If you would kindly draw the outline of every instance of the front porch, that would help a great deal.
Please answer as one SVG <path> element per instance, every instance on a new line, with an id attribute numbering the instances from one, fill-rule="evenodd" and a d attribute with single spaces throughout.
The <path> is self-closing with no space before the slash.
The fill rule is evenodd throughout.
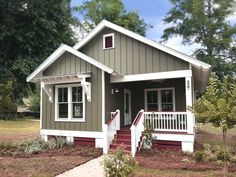
<path id="1" fill-rule="evenodd" d="M 123 143 L 132 154 L 134 156 L 142 143 L 142 133 L 144 130 L 144 122 L 148 122 L 152 124 L 154 131 L 153 135 L 156 137 L 157 141 L 176 142 L 181 145 L 180 147 L 182 151 L 186 151 L 193 152 L 195 119 L 192 113 L 188 111 L 188 107 L 192 107 L 193 97 L 193 91 L 192 77 L 187 77 L 183 78 L 162 79 L 152 80 L 111 83 L 110 88 L 111 92 L 109 98 L 108 104 L 106 106 L 106 110 L 117 110 L 113 112 L 106 114 L 111 114 L 110 119 L 105 126 L 105 140 L 107 147 L 104 148 L 104 154 L 111 148 Z M 123 127 L 128 125 L 130 125 L 130 130 L 123 131 Z M 122 137 L 122 139 L 119 138 L 121 131 L 127 135 Z"/>

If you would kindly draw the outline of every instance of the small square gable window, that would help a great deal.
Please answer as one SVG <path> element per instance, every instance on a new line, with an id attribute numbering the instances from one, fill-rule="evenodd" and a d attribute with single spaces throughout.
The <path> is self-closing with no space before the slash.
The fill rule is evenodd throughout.
<path id="1" fill-rule="evenodd" d="M 109 49 L 114 48 L 114 33 L 110 34 L 103 35 L 103 49 Z"/>

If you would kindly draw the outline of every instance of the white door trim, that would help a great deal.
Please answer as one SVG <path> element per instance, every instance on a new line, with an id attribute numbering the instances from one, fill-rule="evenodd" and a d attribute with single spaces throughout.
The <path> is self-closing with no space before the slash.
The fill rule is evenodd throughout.
<path id="1" fill-rule="evenodd" d="M 132 116 L 131 113 L 132 115 L 131 108 L 131 90 L 127 89 L 124 89 L 124 126 L 131 124 L 131 120 Z M 127 119 L 126 108 L 125 110 L 126 106 L 126 93 L 130 94 L 129 95 L 129 104 L 128 102 L 129 106 L 129 112 L 130 116 L 128 117 L 128 121 Z"/>

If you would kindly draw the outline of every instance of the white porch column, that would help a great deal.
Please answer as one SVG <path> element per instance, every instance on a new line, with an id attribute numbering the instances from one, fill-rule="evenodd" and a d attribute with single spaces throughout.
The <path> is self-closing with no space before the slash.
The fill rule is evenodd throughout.
<path id="1" fill-rule="evenodd" d="M 194 115 L 189 111 L 189 107 L 192 107 L 193 105 L 193 95 L 192 90 L 193 92 L 192 85 L 192 77 L 190 76 L 186 77 L 185 78 L 185 88 L 186 92 L 185 93 L 186 99 L 186 103 L 187 119 L 187 133 L 189 134 L 193 134 L 194 132 Z"/>

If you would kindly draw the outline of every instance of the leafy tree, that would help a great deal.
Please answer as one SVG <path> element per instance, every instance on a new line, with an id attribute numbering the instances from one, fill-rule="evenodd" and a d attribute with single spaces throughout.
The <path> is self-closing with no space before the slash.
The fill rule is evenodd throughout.
<path id="1" fill-rule="evenodd" d="M 126 11 L 123 3 L 121 0 L 90 0 L 92 1 L 85 0 L 81 6 L 75 7 L 75 10 L 79 12 L 83 17 L 81 21 L 81 26 L 86 27 L 85 30 L 89 30 L 93 29 L 96 25 L 104 19 L 105 19 L 114 23 L 118 25 L 122 26 L 139 34 L 145 36 L 146 32 L 147 29 L 152 26 L 145 23 L 144 20 L 139 17 L 138 12 L 135 11 L 129 12 Z"/>
<path id="2" fill-rule="evenodd" d="M 38 65 L 58 47 L 61 43 L 74 44 L 73 33 L 70 26 L 76 21 L 71 17 L 70 0 L 57 0 L 56 2 L 53 0 L 16 0 L 7 0 L 9 1 L 1 0 L 0 1 L 0 64 L 4 69 L 9 71 L 14 75 L 16 83 L 15 82 L 14 96 L 15 100 L 21 100 L 23 96 L 27 94 L 27 84 L 24 79 L 31 73 L 34 68 Z"/>
<path id="3" fill-rule="evenodd" d="M 28 92 L 29 100 L 29 110 L 33 112 L 40 112 L 40 86 L 38 85 L 37 84 L 35 90 L 32 90 L 30 87 Z"/>
<path id="4" fill-rule="evenodd" d="M 227 19 L 235 10 L 234 6 L 236 1 L 232 0 L 169 0 L 173 4 L 173 8 L 169 11 L 167 15 L 164 19 L 164 22 L 171 24 L 171 26 L 165 29 L 162 38 L 165 40 L 177 35 L 182 36 L 184 45 L 185 44 L 199 43 L 202 47 L 196 50 L 194 54 L 200 60 L 207 62 L 213 66 L 213 71 L 222 79 L 224 75 L 232 75 L 236 73 L 236 48 L 234 42 L 235 42 L 236 30 L 236 24 L 230 23 Z"/>
<path id="5" fill-rule="evenodd" d="M 5 70 L 4 74 L 1 74 L 5 77 L 0 78 L 0 119 L 5 119 L 3 120 L 12 119 L 14 120 L 16 118 L 17 108 L 17 107 L 14 101 L 13 90 L 14 81 L 14 77 L 10 72 L 6 71 Z M 3 72 L 2 70 L 1 72 Z"/>
<path id="6" fill-rule="evenodd" d="M 226 153 L 227 144 L 226 140 L 227 130 L 231 128 L 235 127 L 236 123 L 236 81 L 228 76 L 224 76 L 223 81 L 219 80 L 217 76 L 214 73 L 213 75 L 210 79 L 209 86 L 208 86 L 206 91 L 201 98 L 197 100 L 194 104 L 194 109 L 193 109 L 197 119 L 201 122 L 206 123 L 211 123 L 216 127 L 220 127 L 222 131 L 224 147 L 224 169 L 225 173 L 227 168 Z"/>

